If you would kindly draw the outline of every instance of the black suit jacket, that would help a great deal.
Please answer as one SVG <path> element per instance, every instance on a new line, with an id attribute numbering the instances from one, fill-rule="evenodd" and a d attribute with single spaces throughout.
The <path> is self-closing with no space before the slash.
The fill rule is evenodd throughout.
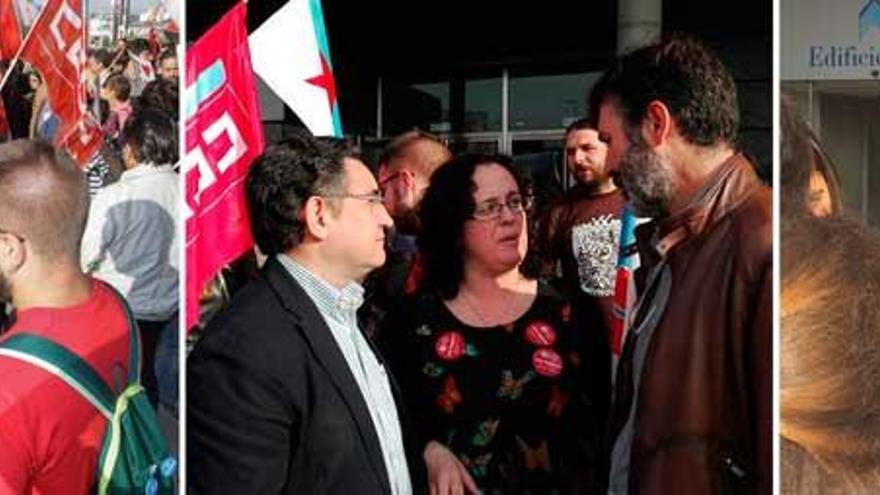
<path id="1" fill-rule="evenodd" d="M 212 321 L 187 362 L 187 482 L 189 493 L 384 494 L 391 491 L 377 434 L 355 379 L 317 307 L 283 266 L 274 258 L 269 260 L 258 278 L 245 286 L 233 299 L 228 309 Z M 421 454 L 407 429 L 402 427 L 414 492 L 422 492 L 426 486 Z M 389 375 L 401 418 L 405 418 L 397 386 Z"/>

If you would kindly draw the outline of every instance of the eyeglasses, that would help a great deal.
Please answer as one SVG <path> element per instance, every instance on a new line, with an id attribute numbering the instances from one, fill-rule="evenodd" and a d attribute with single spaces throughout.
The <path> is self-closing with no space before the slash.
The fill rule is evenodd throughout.
<path id="1" fill-rule="evenodd" d="M 387 177 L 380 181 L 378 185 L 380 194 L 385 195 L 387 185 L 401 176 L 403 172 L 397 172 Z"/>
<path id="2" fill-rule="evenodd" d="M 347 193 L 333 194 L 328 194 L 322 195 L 322 197 L 329 198 L 343 198 L 341 199 L 350 198 L 368 202 L 372 206 L 382 205 L 384 201 L 383 196 L 380 192 L 376 191 L 371 191 L 373 192 L 358 194 Z"/>
<path id="3" fill-rule="evenodd" d="M 530 209 L 533 199 L 529 196 L 525 196 L 518 194 L 509 196 L 503 203 L 496 199 L 491 199 L 476 205 L 472 217 L 477 220 L 493 220 L 499 218 L 502 214 L 502 212 L 505 207 L 513 214 L 521 213 Z"/>

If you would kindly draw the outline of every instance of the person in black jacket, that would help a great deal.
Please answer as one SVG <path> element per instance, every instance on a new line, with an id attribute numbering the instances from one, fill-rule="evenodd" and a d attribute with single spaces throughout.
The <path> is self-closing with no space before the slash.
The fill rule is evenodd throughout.
<path id="1" fill-rule="evenodd" d="M 391 223 L 374 177 L 351 148 L 310 138 L 294 137 L 282 144 L 269 146 L 248 172 L 246 191 L 254 237 L 260 250 L 269 256 L 258 278 L 240 290 L 227 309 L 210 323 L 188 362 L 188 493 L 239 493 L 407 494 L 424 485 L 418 464 L 422 453 L 406 450 L 395 381 L 385 370 L 381 359 L 357 326 L 355 313 L 362 300 L 363 290 L 357 282 L 385 261 L 384 236 Z"/>

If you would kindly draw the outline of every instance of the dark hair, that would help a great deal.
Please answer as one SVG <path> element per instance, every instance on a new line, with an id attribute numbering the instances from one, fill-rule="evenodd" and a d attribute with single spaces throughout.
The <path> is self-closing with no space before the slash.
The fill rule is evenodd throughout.
<path id="1" fill-rule="evenodd" d="M 127 48 L 125 50 L 116 52 L 114 56 L 115 61 L 112 65 L 117 65 L 123 68 L 129 64 L 131 58 L 128 53 Z"/>
<path id="2" fill-rule="evenodd" d="M 26 238 L 32 245 L 35 251 L 50 259 L 60 259 L 78 263 L 82 235 L 85 228 L 89 202 L 87 185 L 82 172 L 75 162 L 63 151 L 56 150 L 48 142 L 19 139 L 0 144 L 0 228 L 8 229 Z"/>
<path id="3" fill-rule="evenodd" d="M 146 85 L 141 94 L 139 103 L 141 108 L 155 108 L 163 111 L 176 121 L 179 113 L 178 107 L 179 97 L 178 85 L 177 80 L 172 80 L 161 78 L 157 78 Z"/>
<path id="4" fill-rule="evenodd" d="M 122 131 L 122 142 L 130 147 L 135 159 L 140 163 L 152 163 L 157 165 L 177 163 L 178 158 L 178 145 L 176 127 L 174 121 L 169 115 L 159 109 L 151 108 L 145 108 L 131 115 Z"/>
<path id="5" fill-rule="evenodd" d="M 41 74 L 37 69 L 32 68 L 28 70 L 25 73 L 27 77 L 36 77 L 41 83 L 43 82 L 43 78 Z"/>
<path id="6" fill-rule="evenodd" d="M 588 117 L 586 117 L 577 120 L 568 125 L 565 131 L 565 137 L 575 131 L 582 130 L 596 130 L 596 126 L 592 119 Z"/>
<path id="7" fill-rule="evenodd" d="M 144 51 L 149 50 L 149 43 L 146 39 L 140 38 L 134 38 L 127 41 L 127 45 L 128 49 L 138 56 Z"/>
<path id="8" fill-rule="evenodd" d="M 248 173 L 246 184 L 246 195 L 253 236 L 257 245 L 264 254 L 271 255 L 285 252 L 301 243 L 305 230 L 305 225 L 300 217 L 301 210 L 306 201 L 313 196 L 337 192 L 343 188 L 345 176 L 343 164 L 344 158 L 358 158 L 358 151 L 348 143 L 338 140 L 323 139 L 297 134 L 278 143 L 267 146 L 262 155 L 255 160 Z"/>
<path id="9" fill-rule="evenodd" d="M 880 303 L 880 238 L 866 226 L 841 215 L 827 218 L 797 217 L 782 221 L 781 367 L 780 378 L 781 434 L 811 454 L 827 471 L 845 482 L 851 488 L 841 493 L 874 493 L 880 478 L 880 379 Z"/>
<path id="10" fill-rule="evenodd" d="M 481 165 L 498 164 L 512 175 L 523 195 L 528 195 L 530 190 L 527 181 L 508 156 L 499 155 L 462 154 L 443 164 L 433 175 L 419 207 L 421 229 L 418 244 L 424 258 L 424 273 L 423 286 L 426 290 L 435 291 L 444 299 L 451 299 L 456 296 L 464 276 L 463 243 L 463 231 L 465 222 L 471 219 L 476 205 L 473 197 L 476 187 L 473 178 L 476 168 Z"/>
<path id="11" fill-rule="evenodd" d="M 104 48 L 100 48 L 95 50 L 92 54 L 96 61 L 102 65 L 105 69 L 110 67 L 114 58 L 114 54 L 110 51 Z"/>
<path id="12" fill-rule="evenodd" d="M 666 105 L 683 137 L 690 143 L 703 146 L 713 146 L 723 143 L 736 144 L 739 120 L 736 86 L 732 77 L 719 58 L 700 42 L 692 38 L 675 36 L 659 43 L 638 49 L 623 56 L 594 86 L 589 99 L 591 117 L 594 123 L 598 123 L 599 108 L 604 103 L 614 104 L 621 113 L 626 123 L 627 133 L 632 135 L 641 123 L 651 102 L 657 100 Z"/>
<path id="13" fill-rule="evenodd" d="M 159 55 L 156 60 L 156 65 L 157 67 L 161 66 L 162 62 L 167 59 L 174 58 L 176 59 L 177 57 L 176 51 L 172 48 L 169 48 L 162 51 Z"/>
<path id="14" fill-rule="evenodd" d="M 111 76 L 110 76 L 104 84 L 105 87 L 115 95 L 116 99 L 124 102 L 130 98 L 131 90 L 131 84 L 127 77 L 121 74 L 116 74 Z"/>
<path id="15" fill-rule="evenodd" d="M 808 214 L 811 175 L 815 171 L 819 172 L 826 181 L 832 205 L 832 215 L 841 213 L 843 208 L 838 177 L 833 162 L 825 153 L 815 135 L 798 113 L 791 100 L 784 95 L 781 99 L 781 168 L 780 172 L 781 194 L 781 207 L 783 218 Z"/>

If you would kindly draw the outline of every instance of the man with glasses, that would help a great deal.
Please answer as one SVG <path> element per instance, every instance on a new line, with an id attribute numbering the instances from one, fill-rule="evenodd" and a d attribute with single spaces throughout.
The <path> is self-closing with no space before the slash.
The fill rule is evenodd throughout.
<path id="1" fill-rule="evenodd" d="M 418 206 L 434 172 L 453 155 L 436 136 L 422 131 L 415 130 L 403 134 L 392 140 L 382 154 L 378 176 L 379 185 L 382 192 L 386 208 L 394 220 L 396 230 L 404 235 L 415 236 L 419 233 Z"/>
<path id="2" fill-rule="evenodd" d="M 380 158 L 378 181 L 386 209 L 394 220 L 395 227 L 386 244 L 388 259 L 384 266 L 372 274 L 365 283 L 367 290 L 366 301 L 359 315 L 366 331 L 372 337 L 378 337 L 378 330 L 389 308 L 400 301 L 404 295 L 413 293 L 417 287 L 420 274 L 416 243 L 420 228 L 418 214 L 418 206 L 434 172 L 453 156 L 437 136 L 421 131 L 415 130 L 403 134 L 391 141 Z"/>
<path id="3" fill-rule="evenodd" d="M 72 159 L 44 142 L 17 140 L 0 145 L 0 308 L 6 301 L 13 305 L 12 325 L 0 341 L 21 340 L 25 333 L 46 338 L 67 348 L 88 363 L 107 384 L 123 385 L 128 372 L 129 334 L 123 303 L 109 286 L 82 273 L 78 254 L 88 211 L 88 196 L 84 176 Z M 97 461 L 107 422 L 98 410 L 78 392 L 54 374 L 20 358 L 5 347 L 0 349 L 0 493 L 89 493 L 96 484 Z"/>
<path id="4" fill-rule="evenodd" d="M 739 114 L 735 82 L 723 63 L 702 44 L 689 38 L 673 38 L 626 54 L 594 87 L 589 101 L 600 135 L 608 145 L 607 164 L 629 199 L 636 215 L 652 219 L 635 229 L 641 264 L 636 276 L 640 294 L 618 367 L 610 424 L 612 440 L 609 493 L 771 493 L 772 480 L 772 194 L 756 175 L 753 164 L 736 149 Z"/>
<path id="5" fill-rule="evenodd" d="M 409 494 L 420 478 L 407 462 L 420 460 L 420 452 L 405 451 L 395 384 L 358 326 L 355 315 L 364 294 L 358 281 L 385 261 L 385 232 L 392 224 L 372 173 L 350 149 L 336 143 L 296 136 L 280 144 L 269 146 L 249 171 L 246 186 L 253 235 L 260 250 L 269 257 L 258 278 L 241 289 L 225 312 L 213 319 L 188 361 L 188 488 L 190 493 L 242 493 Z"/>

